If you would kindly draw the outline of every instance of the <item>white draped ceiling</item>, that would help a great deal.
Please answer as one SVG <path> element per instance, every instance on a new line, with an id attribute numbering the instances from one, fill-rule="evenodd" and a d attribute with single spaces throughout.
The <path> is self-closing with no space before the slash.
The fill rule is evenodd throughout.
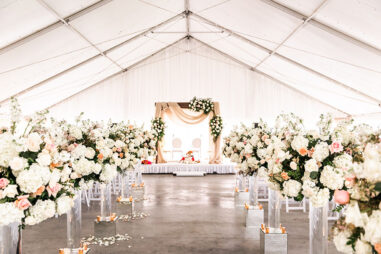
<path id="1" fill-rule="evenodd" d="M 104 118 L 147 120 L 153 113 L 154 101 L 187 101 L 193 96 L 207 96 L 219 101 L 225 118 L 233 121 L 244 120 L 271 119 L 282 111 L 293 111 L 309 119 L 313 119 L 321 112 L 333 111 L 337 116 L 352 116 L 375 122 L 380 118 L 381 108 L 381 1 L 374 0 L 132 0 L 2 0 L 0 5 L 0 83 L 2 90 L 0 94 L 1 114 L 5 114 L 9 96 L 18 96 L 25 113 L 50 107 L 55 114 L 72 119 L 80 110 L 86 112 L 89 117 L 100 119 Z M 185 36 L 191 38 L 179 42 Z M 167 47 L 165 51 L 155 53 Z M 210 45 L 212 49 L 202 43 Z"/>

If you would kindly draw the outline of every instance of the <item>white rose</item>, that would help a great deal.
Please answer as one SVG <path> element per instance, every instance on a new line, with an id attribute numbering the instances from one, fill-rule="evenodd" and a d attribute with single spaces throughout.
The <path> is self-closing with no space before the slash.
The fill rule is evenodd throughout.
<path id="1" fill-rule="evenodd" d="M 18 187 L 17 185 L 13 185 L 9 184 L 4 190 L 3 193 L 3 197 L 6 197 L 13 198 L 18 194 L 17 187 Z"/>
<path id="2" fill-rule="evenodd" d="M 293 160 L 290 164 L 290 168 L 293 170 L 296 170 L 297 169 L 297 165 Z"/>
<path id="3" fill-rule="evenodd" d="M 26 159 L 20 157 L 16 157 L 12 159 L 9 163 L 9 165 L 13 171 L 20 171 L 24 169 L 27 162 Z"/>
<path id="4" fill-rule="evenodd" d="M 34 133 L 29 134 L 28 138 L 27 139 L 27 146 L 28 150 L 34 152 L 38 152 L 40 150 L 40 146 L 42 143 L 43 142 L 39 134 L 34 132 Z"/>
<path id="5" fill-rule="evenodd" d="M 94 149 L 93 149 L 90 147 L 89 146 L 86 150 L 85 155 L 85 157 L 89 159 L 93 159 L 95 155 L 95 153 Z"/>

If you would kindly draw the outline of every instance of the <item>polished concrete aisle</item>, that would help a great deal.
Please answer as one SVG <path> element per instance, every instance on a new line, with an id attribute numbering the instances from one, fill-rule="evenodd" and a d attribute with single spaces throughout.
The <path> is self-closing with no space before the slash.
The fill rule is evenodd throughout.
<path id="1" fill-rule="evenodd" d="M 205 177 L 175 177 L 171 175 L 145 175 L 146 191 L 147 200 L 144 201 L 144 213 L 150 214 L 145 219 L 118 223 L 118 233 L 127 233 L 133 238 L 128 241 L 124 241 L 109 247 L 91 246 L 92 250 L 90 253 L 103 254 L 108 253 L 112 254 L 133 253 L 145 254 L 154 253 L 174 253 L 178 254 L 195 253 L 224 253 L 228 254 L 251 253 L 259 253 L 259 242 L 246 238 L 245 233 L 243 210 L 234 209 L 234 198 L 233 194 L 234 182 L 234 175 L 209 175 Z M 34 227 L 27 227 L 23 235 L 23 252 L 29 254 L 58 253 L 58 248 L 65 246 L 66 236 L 66 217 L 62 216 L 57 219 L 51 219 Z M 308 214 L 300 211 L 296 211 L 286 214 L 283 208 L 282 213 L 282 224 L 287 227 L 289 235 L 289 254 L 295 254 L 299 253 L 303 254 L 308 253 Z M 83 237 L 93 234 L 93 220 L 99 211 L 99 204 L 95 202 L 89 208 L 83 204 Z M 334 246 L 330 244 L 330 254 L 336 253 Z"/>

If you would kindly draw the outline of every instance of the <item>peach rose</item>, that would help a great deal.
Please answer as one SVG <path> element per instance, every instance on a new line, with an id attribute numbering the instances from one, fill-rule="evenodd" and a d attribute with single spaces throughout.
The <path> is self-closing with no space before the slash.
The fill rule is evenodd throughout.
<path id="1" fill-rule="evenodd" d="M 43 192 L 44 192 L 45 188 L 46 187 L 42 185 L 42 186 L 37 189 L 38 190 L 31 195 L 34 197 L 40 196 Z"/>
<path id="2" fill-rule="evenodd" d="M 31 204 L 28 199 L 29 196 L 27 195 L 23 195 L 25 196 L 19 196 L 17 200 L 15 201 L 15 205 L 18 209 L 22 210 L 26 210 L 27 208 L 31 206 Z"/>
<path id="3" fill-rule="evenodd" d="M 100 154 L 98 154 L 97 158 L 100 160 L 102 160 L 104 156 L 103 155 L 101 152 Z"/>
<path id="4" fill-rule="evenodd" d="M 334 199 L 337 204 L 343 205 L 348 204 L 350 200 L 350 196 L 348 191 L 344 190 L 335 190 L 334 195 Z"/>
<path id="5" fill-rule="evenodd" d="M 374 247 L 378 254 L 381 254 L 381 243 L 376 243 Z"/>
<path id="6" fill-rule="evenodd" d="M 282 172 L 281 175 L 281 176 L 284 180 L 288 180 L 289 178 L 288 174 L 286 172 Z"/>
<path id="7" fill-rule="evenodd" d="M 299 154 L 303 156 L 307 155 L 307 151 L 308 152 L 306 148 L 302 148 L 299 150 Z"/>
<path id="8" fill-rule="evenodd" d="M 0 189 L 5 189 L 8 184 L 9 184 L 9 180 L 6 178 L 0 178 Z"/>

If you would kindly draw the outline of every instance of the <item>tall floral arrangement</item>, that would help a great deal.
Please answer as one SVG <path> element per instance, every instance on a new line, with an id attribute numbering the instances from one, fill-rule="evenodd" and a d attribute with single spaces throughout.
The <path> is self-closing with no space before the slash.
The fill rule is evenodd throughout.
<path id="1" fill-rule="evenodd" d="M 12 99 L 11 121 L 10 128 L 2 130 L 0 134 L 0 211 L 1 217 L 0 224 L 5 225 L 15 222 L 30 225 L 37 224 L 49 218 L 53 217 L 56 213 L 60 215 L 66 213 L 71 207 L 73 203 L 73 193 L 67 181 L 62 176 L 60 167 L 63 163 L 62 159 L 53 139 L 42 126 L 45 119 L 44 113 L 39 113 L 30 118 L 26 118 L 26 126 L 24 130 L 17 129 L 21 120 L 21 112 L 16 101 Z M 22 133 L 20 136 L 16 133 Z"/>
<path id="2" fill-rule="evenodd" d="M 277 117 L 275 127 L 268 148 L 268 160 L 267 175 L 263 174 L 269 183 L 269 187 L 280 192 L 285 197 L 293 198 L 298 201 L 303 200 L 302 188 L 304 169 L 303 165 L 311 152 L 308 150 L 310 142 L 304 128 L 302 119 L 293 114 L 282 114 Z"/>
<path id="3" fill-rule="evenodd" d="M 381 253 L 381 232 L 380 228 L 381 222 L 381 149 L 380 131 L 367 136 L 369 137 L 360 148 L 362 152 L 357 160 L 349 171 L 345 180 L 345 186 L 349 189 L 335 191 L 335 201 L 343 205 L 348 204 L 343 217 L 338 220 L 332 230 L 334 236 L 333 240 L 338 251 L 345 253 L 355 253 L 370 254 Z M 361 140 L 365 129 L 370 129 L 362 126 L 356 129 L 357 137 Z M 360 134 L 357 130 L 361 130 Z"/>
<path id="4" fill-rule="evenodd" d="M 353 121 L 349 120 L 338 122 L 334 127 L 331 115 L 322 115 L 318 124 L 321 133 L 309 136 L 310 143 L 309 152 L 310 150 L 309 159 L 304 163 L 305 173 L 303 179 L 303 193 L 306 197 L 310 198 L 310 202 L 316 207 L 321 207 L 327 204 L 328 201 L 332 199 L 335 190 L 346 189 L 345 182 L 345 178 L 348 173 L 353 167 L 353 162 L 355 162 L 361 157 L 360 145 L 354 131 Z"/>
<path id="5" fill-rule="evenodd" d="M 258 172 L 259 168 L 265 165 L 267 162 L 265 158 L 266 156 L 266 149 L 270 141 L 270 132 L 265 124 L 262 121 L 257 127 L 254 123 L 252 126 L 246 126 L 242 124 L 240 128 L 236 128 L 231 132 L 229 136 L 224 139 L 223 154 L 237 164 L 243 174 L 248 175 L 252 175 Z"/>

